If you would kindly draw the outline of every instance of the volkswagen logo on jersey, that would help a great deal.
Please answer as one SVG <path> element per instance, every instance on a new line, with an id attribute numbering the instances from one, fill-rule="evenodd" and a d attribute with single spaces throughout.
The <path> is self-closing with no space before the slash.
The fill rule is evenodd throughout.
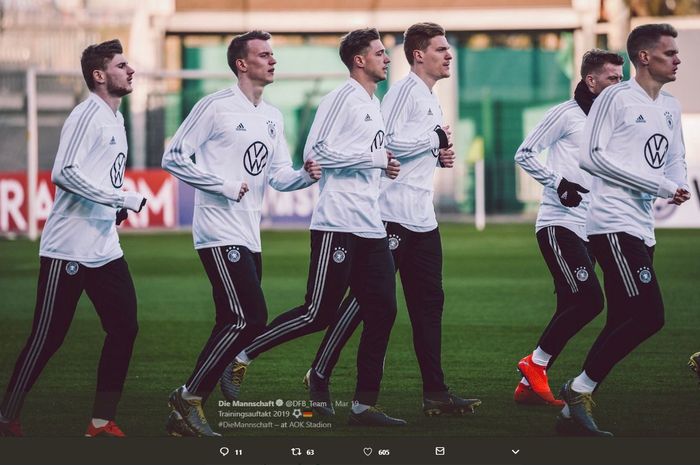
<path id="1" fill-rule="evenodd" d="M 112 184 L 115 188 L 122 188 L 123 184 L 124 175 L 126 162 L 126 157 L 124 153 L 119 153 L 116 158 L 114 162 L 110 171 L 110 176 Z"/>
<path id="2" fill-rule="evenodd" d="M 580 267 L 576 269 L 575 273 L 576 277 L 579 281 L 584 282 L 588 279 L 589 275 L 588 270 L 584 267 Z"/>
<path id="3" fill-rule="evenodd" d="M 373 152 L 382 148 L 383 146 L 385 133 L 381 130 L 379 130 L 376 134 L 372 143 L 370 150 Z"/>
<path id="4" fill-rule="evenodd" d="M 389 249 L 391 250 L 395 250 L 399 247 L 400 243 L 400 237 L 394 234 L 390 234 L 388 240 Z"/>
<path id="5" fill-rule="evenodd" d="M 650 283 L 652 279 L 652 275 L 650 269 L 647 267 L 643 267 L 638 270 L 638 274 L 639 278 L 642 283 L 646 284 Z"/>
<path id="6" fill-rule="evenodd" d="M 235 263 L 239 261 L 241 256 L 240 251 L 236 248 L 230 248 L 227 253 L 227 257 L 230 262 Z"/>
<path id="7" fill-rule="evenodd" d="M 268 153 L 268 149 L 264 143 L 259 141 L 256 141 L 251 144 L 245 152 L 243 161 L 245 170 L 254 177 L 260 174 L 266 166 Z"/>
<path id="8" fill-rule="evenodd" d="M 335 263 L 341 263 L 345 260 L 347 251 L 343 248 L 342 247 L 339 247 L 335 248 L 332 257 Z"/>
<path id="9" fill-rule="evenodd" d="M 267 127 L 270 138 L 274 139 L 276 136 L 276 130 L 275 123 L 272 121 L 267 121 Z"/>
<path id="10" fill-rule="evenodd" d="M 77 262 L 71 261 L 66 264 L 66 265 L 65 269 L 67 274 L 71 276 L 73 276 L 77 274 L 79 269 L 79 266 Z"/>
<path id="11" fill-rule="evenodd" d="M 665 136 L 657 133 L 651 136 L 645 144 L 644 149 L 644 153 L 646 161 L 652 168 L 657 169 L 661 168 L 665 162 L 665 157 L 669 144 Z"/>

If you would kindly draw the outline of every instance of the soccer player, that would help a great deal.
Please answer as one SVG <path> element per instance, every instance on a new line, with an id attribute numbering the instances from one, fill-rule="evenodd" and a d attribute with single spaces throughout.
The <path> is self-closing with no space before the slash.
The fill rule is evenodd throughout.
<path id="1" fill-rule="evenodd" d="M 122 98 L 132 92 L 133 69 L 124 57 L 121 43 L 116 39 L 87 47 L 82 53 L 81 66 L 84 79 L 91 93 L 87 99 L 75 107 L 64 124 L 52 173 L 52 180 L 57 187 L 55 201 L 42 233 L 40 244 L 40 267 L 34 319 L 31 334 L 17 361 L 0 409 L 0 435 L 22 436 L 19 415 L 25 398 L 48 361 L 61 345 L 72 321 L 80 295 L 85 291 L 95 307 L 106 335 L 98 367 L 96 393 L 91 420 L 84 435 L 90 437 L 102 436 L 125 437 L 114 421 L 138 329 L 136 296 L 131 276 L 120 246 L 116 228 L 117 217 L 123 216 L 121 209 L 139 212 L 147 201 L 142 194 L 122 190 L 127 153 L 127 141 L 122 114 L 118 110 Z"/>
<path id="2" fill-rule="evenodd" d="M 239 80 L 237 85 L 206 96 L 197 103 L 176 133 L 164 154 L 162 167 L 196 189 L 193 228 L 194 244 L 211 284 L 216 311 L 216 322 L 191 375 L 185 384 L 170 393 L 169 402 L 172 409 L 165 428 L 172 435 L 203 436 L 217 436 L 206 420 L 202 407 L 230 360 L 266 327 L 267 310 L 261 287 L 262 274 L 260 232 L 261 209 L 265 187 L 268 183 L 277 190 L 288 191 L 307 187 L 320 178 L 321 168 L 311 159 L 307 159 L 302 170 L 294 171 L 284 135 L 282 114 L 262 99 L 263 89 L 273 82 L 276 62 L 269 41 L 271 37 L 267 32 L 255 30 L 233 38 L 227 50 L 228 65 Z"/>
<path id="3" fill-rule="evenodd" d="M 674 81 L 680 60 L 675 39 L 678 32 L 669 24 L 649 24 L 634 28 L 627 40 L 628 54 L 636 70 L 635 78 L 607 89 L 595 100 L 584 128 L 579 166 L 593 175 L 592 196 L 587 223 L 587 230 L 594 255 L 603 271 L 608 312 L 605 326 L 588 353 L 581 374 L 563 384 L 561 395 L 566 404 L 557 421 L 557 430 L 563 434 L 581 434 L 597 436 L 613 436 L 610 432 L 598 429 L 591 412 L 593 392 L 615 366 L 637 346 L 662 328 L 664 323 L 664 307 L 656 275 L 653 267 L 654 229 L 653 203 L 657 197 L 679 206 L 690 198 L 681 123 L 681 109 L 677 100 L 662 90 L 664 84 Z"/>
<path id="4" fill-rule="evenodd" d="M 390 417 L 374 407 L 378 397 L 386 348 L 396 312 L 395 285 L 392 259 L 386 232 L 382 223 L 378 203 L 381 172 L 393 179 L 398 175 L 400 163 L 384 148 L 385 130 L 378 98 L 374 95 L 378 82 L 386 79 L 389 60 L 376 29 L 353 30 L 341 39 L 339 54 L 351 75 L 346 82 L 322 99 L 311 127 L 304 151 L 305 158 L 314 157 L 323 168 L 320 197 L 311 218 L 311 258 L 304 304 L 286 312 L 274 319 L 262 334 L 240 353 L 222 377 L 222 389 L 227 399 L 238 399 L 240 384 L 248 363 L 262 353 L 285 342 L 328 327 L 348 289 L 352 290 L 361 304 L 360 316 L 365 323 L 357 359 L 357 382 L 349 424 L 354 425 L 379 426 L 403 426 L 406 421 Z"/>
<path id="5" fill-rule="evenodd" d="M 433 23 L 419 23 L 411 26 L 404 33 L 404 52 L 412 69 L 407 76 L 393 85 L 384 98 L 381 107 L 387 126 L 386 146 L 402 164 L 402 175 L 395 181 L 382 179 L 379 205 L 382 219 L 385 223 L 395 267 L 400 273 L 413 333 L 413 343 L 423 382 L 423 409 L 426 415 L 472 411 L 481 403 L 478 399 L 463 399 L 449 392 L 441 366 L 441 325 L 444 297 L 442 286 L 442 257 L 441 240 L 433 205 L 433 175 L 438 162 L 448 169 L 454 165 L 450 128 L 443 125 L 442 111 L 433 89 L 436 82 L 450 76 L 451 53 L 443 27 Z M 305 379 L 314 408 L 321 415 L 334 415 L 328 387 L 329 381 L 342 349 L 361 321 L 358 300 L 351 293 L 343 302 L 337 318 L 328 330 Z"/>
<path id="6" fill-rule="evenodd" d="M 590 200 L 586 194 L 591 185 L 591 176 L 579 168 L 579 151 L 582 144 L 583 126 L 595 98 L 605 87 L 621 82 L 623 58 L 618 54 L 594 48 L 584 54 L 580 70 L 581 80 L 576 87 L 573 98 L 552 108 L 530 133 L 516 152 L 515 160 L 527 173 L 544 186 L 536 224 L 536 235 L 540 250 L 554 280 L 556 299 L 556 310 L 541 336 L 534 351 L 518 362 L 518 368 L 523 376 L 514 393 L 515 403 L 563 406 L 563 401 L 554 398 L 548 383 L 546 369 L 550 368 L 569 340 L 602 311 L 604 302 L 601 288 L 595 273 L 586 231 L 586 216 Z M 548 147 L 549 153 L 545 164 L 539 161 L 538 154 Z"/>

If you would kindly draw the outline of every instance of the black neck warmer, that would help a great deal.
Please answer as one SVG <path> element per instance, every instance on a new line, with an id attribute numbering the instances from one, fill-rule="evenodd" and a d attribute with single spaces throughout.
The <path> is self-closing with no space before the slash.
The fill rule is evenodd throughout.
<path id="1" fill-rule="evenodd" d="M 574 98 L 575 100 L 586 115 L 588 115 L 591 107 L 596 96 L 591 92 L 589 90 L 587 86 L 583 80 L 581 80 L 576 87 L 574 94 Z"/>

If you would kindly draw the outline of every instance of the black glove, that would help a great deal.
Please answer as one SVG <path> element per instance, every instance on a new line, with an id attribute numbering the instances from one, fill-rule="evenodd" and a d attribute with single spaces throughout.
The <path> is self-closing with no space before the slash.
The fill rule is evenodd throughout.
<path id="1" fill-rule="evenodd" d="M 128 215 L 128 209 L 126 208 L 122 208 L 116 211 L 116 224 L 119 225 L 125 220 L 127 219 Z M 143 198 L 140 204 L 140 206 L 138 212 L 140 212 L 147 202 L 148 201 L 144 198 Z"/>
<path id="2" fill-rule="evenodd" d="M 557 191 L 561 204 L 567 207 L 576 207 L 581 203 L 582 198 L 579 192 L 584 193 L 589 193 L 589 191 L 580 185 L 568 181 L 563 177 L 557 189 Z"/>
<path id="3" fill-rule="evenodd" d="M 439 148 L 441 149 L 448 148 L 449 146 L 449 142 L 448 137 L 445 131 L 438 125 L 434 129 L 438 137 L 439 141 Z"/>
<path id="4" fill-rule="evenodd" d="M 126 220 L 128 216 L 128 212 L 126 208 L 122 208 L 116 211 L 116 224 L 119 225 L 125 220 Z"/>

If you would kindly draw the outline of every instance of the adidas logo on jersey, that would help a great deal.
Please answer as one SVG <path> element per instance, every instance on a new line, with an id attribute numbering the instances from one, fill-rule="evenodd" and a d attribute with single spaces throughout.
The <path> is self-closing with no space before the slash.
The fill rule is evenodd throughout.
<path id="1" fill-rule="evenodd" d="M 431 109 L 429 107 L 427 114 L 429 116 L 433 116 L 433 113 Z"/>
<path id="2" fill-rule="evenodd" d="M 246 129 L 243 124 L 244 123 L 238 123 L 240 124 L 236 127 L 236 131 L 246 131 Z"/>
<path id="3" fill-rule="evenodd" d="M 116 145 L 116 141 L 114 136 L 112 136 L 112 137 L 109 144 L 112 145 Z"/>
<path id="4" fill-rule="evenodd" d="M 636 122 L 637 123 L 646 123 L 646 121 L 642 115 L 641 114 L 637 117 Z"/>
<path id="5" fill-rule="evenodd" d="M 366 114 L 366 116 L 364 120 L 366 122 L 372 121 L 372 119 L 369 114 Z"/>

